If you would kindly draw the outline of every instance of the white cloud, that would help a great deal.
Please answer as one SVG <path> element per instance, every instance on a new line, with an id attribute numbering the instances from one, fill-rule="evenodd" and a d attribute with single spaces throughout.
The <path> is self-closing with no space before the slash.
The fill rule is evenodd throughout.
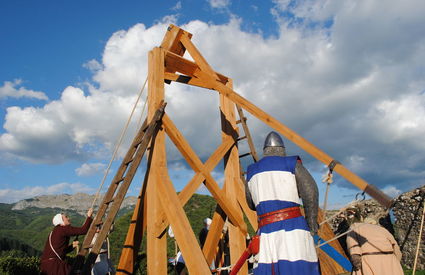
<path id="1" fill-rule="evenodd" d="M 213 8 L 218 9 L 222 9 L 228 7 L 230 4 L 230 0 L 208 0 L 209 5 Z"/>
<path id="2" fill-rule="evenodd" d="M 66 193 L 72 194 L 81 192 L 90 193 L 94 191 L 92 188 L 80 183 L 59 183 L 54 185 L 48 186 L 28 186 L 22 189 L 0 189 L 0 202 L 5 203 L 13 203 L 23 199 L 31 198 L 36 196 L 45 195 L 61 194 Z"/>
<path id="3" fill-rule="evenodd" d="M 403 192 L 397 188 L 393 186 L 387 186 L 381 190 L 383 191 L 383 192 L 389 196 L 393 198 L 394 198 L 401 194 Z"/>
<path id="4" fill-rule="evenodd" d="M 176 11 L 181 10 L 182 6 L 181 0 L 180 2 L 179 0 L 173 8 L 172 6 L 172 10 Z"/>
<path id="5" fill-rule="evenodd" d="M 88 69 L 93 72 L 99 71 L 99 70 L 103 69 L 103 67 L 97 60 L 93 59 L 89 61 L 84 64 L 83 63 L 83 67 Z"/>
<path id="6" fill-rule="evenodd" d="M 416 185 L 423 176 L 425 159 L 423 139 L 425 124 L 424 88 L 425 84 L 425 29 L 420 27 L 425 24 L 425 19 L 420 11 L 424 9 L 425 2 L 417 1 L 409 5 L 395 1 L 384 6 L 378 1 L 301 1 L 289 6 L 288 1 L 275 1 L 275 15 L 280 27 L 276 36 L 267 38 L 255 33 L 244 32 L 241 28 L 242 19 L 233 19 L 220 26 L 192 20 L 181 27 L 194 34 L 192 40 L 214 69 L 232 78 L 237 92 L 288 126 L 365 179 L 381 187 L 391 184 L 403 191 Z M 100 61 L 88 63 L 93 70 L 93 82 L 87 91 L 74 87 L 65 88 L 59 100 L 48 102 L 44 107 L 8 107 L 3 133 L 0 137 L 0 150 L 28 160 L 43 162 L 54 162 L 100 156 L 113 146 L 147 74 L 147 52 L 160 43 L 168 25 L 176 17 L 170 17 L 148 28 L 141 24 L 114 33 L 107 43 Z M 211 154 L 221 141 L 218 107 L 218 98 L 215 93 L 174 83 L 166 86 L 167 112 L 203 160 Z M 248 123 L 258 149 L 264 138 L 270 129 L 248 114 Z M 312 160 L 288 141 L 288 153 L 301 154 L 306 164 Z M 171 146 L 166 155 L 174 162 L 182 157 Z M 286 17 L 285 9 L 291 9 L 294 18 Z"/>
<path id="7" fill-rule="evenodd" d="M 19 87 L 22 83 L 22 79 L 16 79 L 12 82 L 8 81 L 5 81 L 3 86 L 0 87 L 0 99 L 3 98 L 11 97 L 16 98 L 20 98 L 24 97 L 33 98 L 41 100 L 48 100 L 48 98 L 45 93 L 38 91 L 31 90 L 24 87 Z"/>
<path id="8" fill-rule="evenodd" d="M 97 174 L 100 172 L 104 172 L 105 168 L 106 165 L 102 163 L 84 163 L 83 165 L 78 168 L 75 169 L 76 174 L 79 176 L 89 176 Z"/>

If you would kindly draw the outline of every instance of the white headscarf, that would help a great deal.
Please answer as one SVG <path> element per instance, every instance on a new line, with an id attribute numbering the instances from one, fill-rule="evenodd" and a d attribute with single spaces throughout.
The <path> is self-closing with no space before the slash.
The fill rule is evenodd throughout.
<path id="1" fill-rule="evenodd" d="M 210 218 L 206 218 L 205 220 L 204 218 L 204 224 L 205 224 L 207 229 L 209 230 L 210 228 L 210 224 L 211 226 L 212 220 Z"/>
<path id="2" fill-rule="evenodd" d="M 54 226 L 60 225 L 64 225 L 64 222 L 62 218 L 62 214 L 60 213 L 58 214 L 57 214 L 54 216 L 52 221 Z"/>

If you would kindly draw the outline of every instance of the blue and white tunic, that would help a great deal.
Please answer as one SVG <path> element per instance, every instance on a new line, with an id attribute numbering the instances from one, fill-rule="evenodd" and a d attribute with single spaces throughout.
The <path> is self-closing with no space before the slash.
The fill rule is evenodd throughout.
<path id="1" fill-rule="evenodd" d="M 254 274 L 319 274 L 318 261 L 314 243 L 304 216 L 299 217 L 280 221 L 268 224 L 259 229 L 258 233 L 260 236 L 260 246 L 258 263 L 254 267 Z M 300 157 L 296 156 L 287 157 L 273 156 L 267 156 L 248 167 L 247 174 L 248 187 L 255 205 L 258 216 L 282 209 L 299 206 L 300 202 L 295 177 L 295 166 Z"/>

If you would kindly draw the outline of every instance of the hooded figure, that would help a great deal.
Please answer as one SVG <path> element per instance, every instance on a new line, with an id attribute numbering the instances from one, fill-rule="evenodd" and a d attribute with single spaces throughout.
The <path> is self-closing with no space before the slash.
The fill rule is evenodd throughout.
<path id="1" fill-rule="evenodd" d="M 353 266 L 353 274 L 360 275 L 378 274 L 399 275 L 405 274 L 404 273 L 400 263 L 402 254 L 401 253 L 398 245 L 393 236 L 389 231 L 377 224 L 376 218 L 366 218 L 363 223 L 359 222 L 352 224 L 350 228 L 352 231 L 348 233 L 346 241 L 348 249 Z"/>
<path id="2" fill-rule="evenodd" d="M 260 249 L 258 255 L 258 261 L 254 266 L 254 274 L 319 274 L 318 260 L 312 235 L 317 233 L 318 226 L 317 222 L 318 204 L 318 189 L 314 180 L 306 168 L 302 165 L 301 160 L 298 156 L 286 156 L 284 144 L 280 136 L 274 132 L 270 132 L 266 138 L 263 149 L 263 158 L 257 162 L 249 166 L 247 170 L 247 178 L 246 195 L 248 204 L 252 210 L 256 210 L 259 222 L 259 228 L 257 233 L 260 237 Z M 306 219 L 302 215 L 300 209 L 300 196 L 303 203 Z"/>

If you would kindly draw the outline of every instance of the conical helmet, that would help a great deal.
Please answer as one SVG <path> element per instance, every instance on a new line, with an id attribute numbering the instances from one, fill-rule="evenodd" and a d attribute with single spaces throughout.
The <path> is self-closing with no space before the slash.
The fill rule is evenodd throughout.
<path id="1" fill-rule="evenodd" d="M 273 131 L 271 131 L 267 136 L 264 143 L 263 149 L 267 147 L 285 147 L 282 139 L 279 134 Z"/>

